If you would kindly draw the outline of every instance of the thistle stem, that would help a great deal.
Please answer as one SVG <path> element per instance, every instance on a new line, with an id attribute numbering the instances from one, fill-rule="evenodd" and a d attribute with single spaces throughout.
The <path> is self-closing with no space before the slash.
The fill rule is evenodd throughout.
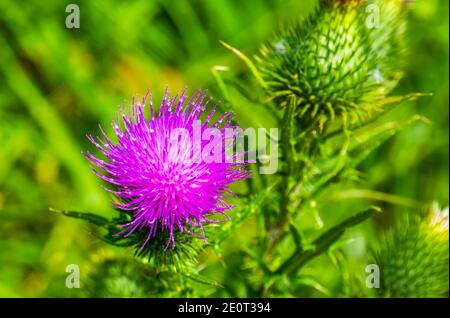
<path id="1" fill-rule="evenodd" d="M 290 200 L 290 180 L 294 173 L 296 162 L 295 164 L 294 151 L 291 143 L 292 137 L 292 122 L 295 106 L 295 96 L 291 95 L 288 99 L 287 107 L 282 122 L 283 127 L 282 132 L 282 153 L 286 166 L 285 174 L 282 176 L 281 193 L 279 204 L 280 214 L 276 224 L 272 232 L 273 236 L 270 246 L 270 252 L 276 246 L 282 235 L 283 229 L 286 224 L 288 219 Z"/>

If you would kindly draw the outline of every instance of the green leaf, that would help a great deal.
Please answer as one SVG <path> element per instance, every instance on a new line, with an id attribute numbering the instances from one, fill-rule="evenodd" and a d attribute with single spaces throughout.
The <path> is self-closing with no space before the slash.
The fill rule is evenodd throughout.
<path id="1" fill-rule="evenodd" d="M 247 65 L 258 82 L 261 86 L 265 88 L 266 87 L 266 83 L 264 81 L 257 68 L 254 64 L 247 56 L 237 49 L 231 46 L 223 41 L 220 41 L 221 44 L 240 58 Z"/>
<path id="2" fill-rule="evenodd" d="M 302 285 L 311 287 L 329 297 L 332 295 L 330 291 L 318 282 L 313 278 L 309 276 L 300 276 L 300 277 L 296 279 L 295 283 L 298 285 Z"/>
<path id="3" fill-rule="evenodd" d="M 59 210 L 52 208 L 48 209 L 53 212 L 56 212 L 61 213 L 66 216 L 74 218 L 81 219 L 98 226 L 105 226 L 110 224 L 110 221 L 106 218 L 96 214 L 88 212 L 69 211 L 67 210 Z"/>
<path id="4" fill-rule="evenodd" d="M 341 236 L 348 228 L 359 224 L 371 217 L 377 212 L 381 212 L 381 209 L 377 207 L 370 207 L 370 208 L 351 217 L 345 220 L 339 224 L 327 231 L 319 237 L 313 242 L 316 250 L 322 252 L 326 250 L 331 244 L 341 237 Z"/>
<path id="5" fill-rule="evenodd" d="M 371 207 L 366 210 L 355 215 L 341 222 L 324 233 L 312 242 L 313 247 L 301 252 L 296 251 L 274 272 L 278 274 L 285 273 L 293 275 L 309 261 L 315 257 L 327 251 L 329 247 L 341 237 L 347 229 L 363 222 L 374 215 L 375 213 L 381 210 L 377 207 Z"/>
<path id="6" fill-rule="evenodd" d="M 181 275 L 185 276 L 185 277 L 194 281 L 202 284 L 220 288 L 223 288 L 223 286 L 219 283 L 216 281 L 210 279 L 195 272 L 191 271 L 186 273 L 181 273 Z"/>
<path id="7" fill-rule="evenodd" d="M 303 247 L 302 240 L 301 236 L 297 229 L 293 224 L 289 224 L 289 228 L 295 244 L 298 251 L 303 251 Z"/>
<path id="8" fill-rule="evenodd" d="M 383 202 L 387 202 L 393 204 L 409 207 L 416 208 L 425 207 L 427 204 L 409 198 L 367 189 L 349 189 L 341 191 L 335 192 L 326 197 L 325 201 L 338 201 L 352 199 L 366 199 Z"/>

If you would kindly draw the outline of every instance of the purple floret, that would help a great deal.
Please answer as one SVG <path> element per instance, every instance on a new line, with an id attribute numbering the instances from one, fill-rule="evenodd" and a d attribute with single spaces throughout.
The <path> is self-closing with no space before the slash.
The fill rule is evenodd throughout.
<path id="1" fill-rule="evenodd" d="M 118 143 L 113 143 L 100 126 L 103 137 L 95 139 L 89 134 L 88 138 L 102 153 L 107 160 L 98 159 L 88 151 L 85 155 L 93 165 L 102 170 L 105 174 L 93 169 L 96 175 L 115 186 L 115 190 L 107 189 L 119 198 L 120 203 L 113 203 L 120 209 L 132 212 L 133 216 L 131 222 L 121 225 L 125 228 L 118 234 L 128 236 L 137 231 L 148 229 L 148 235 L 141 248 L 145 247 L 149 240 L 159 232 L 170 231 L 170 237 L 166 249 L 172 242 L 172 249 L 175 245 L 174 231 L 187 232 L 206 240 L 203 228 L 204 223 L 217 222 L 217 218 L 207 217 L 216 214 L 226 215 L 225 211 L 233 207 L 227 203 L 227 194 L 235 195 L 229 188 L 230 183 L 248 178 L 250 172 L 244 169 L 246 165 L 237 160 L 226 160 L 225 151 L 234 144 L 222 136 L 223 145 L 220 162 L 207 162 L 203 160 L 201 151 L 209 141 L 199 140 L 200 149 L 194 145 L 196 136 L 194 125 L 202 120 L 196 131 L 202 132 L 211 127 L 216 128 L 225 136 L 225 129 L 235 128 L 231 124 L 232 113 L 225 113 L 214 123 L 212 119 L 217 103 L 212 109 L 205 119 L 201 118 L 211 98 L 204 102 L 206 94 L 198 90 L 188 101 L 184 92 L 178 97 L 170 98 L 166 90 L 159 111 L 156 115 L 148 92 L 140 104 L 133 101 L 128 114 L 121 110 L 112 124 Z M 174 129 L 184 128 L 189 134 L 190 140 L 184 140 L 182 136 L 175 143 L 173 137 Z M 149 99 L 150 118 L 146 118 L 144 110 Z M 238 158 L 244 154 L 234 154 L 233 159 Z"/>

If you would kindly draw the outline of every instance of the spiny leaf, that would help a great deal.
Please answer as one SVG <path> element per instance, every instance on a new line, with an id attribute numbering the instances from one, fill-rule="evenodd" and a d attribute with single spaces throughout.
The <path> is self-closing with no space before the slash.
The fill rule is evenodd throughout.
<path id="1" fill-rule="evenodd" d="M 288 273 L 290 276 L 294 274 L 309 261 L 315 257 L 327 251 L 329 247 L 341 237 L 347 229 L 363 222 L 381 210 L 377 207 L 371 207 L 366 210 L 355 215 L 341 222 L 324 233 L 312 242 L 312 248 L 307 249 L 300 253 L 296 251 L 282 264 L 279 267 L 275 272 L 279 274 L 284 273 Z"/>
<path id="2" fill-rule="evenodd" d="M 243 199 L 240 205 L 235 207 L 235 213 L 229 223 L 221 227 L 220 233 L 211 233 L 211 236 L 216 236 L 209 240 L 211 241 L 213 246 L 217 246 L 236 230 L 237 227 L 257 212 L 259 207 L 261 207 L 264 202 L 270 194 L 274 187 L 276 186 L 277 182 L 262 191 L 261 191 L 252 198 L 246 203 Z"/>
<path id="3" fill-rule="evenodd" d="M 370 208 L 351 217 L 343 221 L 329 230 L 323 234 L 313 242 L 316 250 L 323 251 L 326 249 L 334 242 L 350 227 L 354 226 L 363 222 L 374 215 L 377 212 L 381 212 L 381 209 L 377 207 L 370 207 Z"/>
<path id="4" fill-rule="evenodd" d="M 144 230 L 133 233 L 129 236 L 118 235 L 122 229 L 121 225 L 127 222 L 126 214 L 121 214 L 120 218 L 115 218 L 111 221 L 101 216 L 91 213 L 50 209 L 53 211 L 61 213 L 66 216 L 81 219 L 108 230 L 104 233 L 94 234 L 100 239 L 109 244 L 119 247 L 133 247 L 137 258 L 143 259 L 146 263 L 160 271 L 170 270 L 171 271 L 181 271 L 194 264 L 197 260 L 198 255 L 203 248 L 203 242 L 195 238 L 190 234 L 178 231 L 174 232 L 175 248 L 167 248 L 167 243 L 169 240 L 169 233 L 167 230 L 148 240 L 148 230 Z M 143 242 L 148 242 L 145 246 Z"/>
<path id="5" fill-rule="evenodd" d="M 300 286 L 302 285 L 311 287 L 315 289 L 323 294 L 328 297 L 332 295 L 331 291 L 329 290 L 317 281 L 317 280 L 310 276 L 300 276 L 295 280 L 295 284 Z"/>
<path id="6" fill-rule="evenodd" d="M 335 192 L 326 197 L 325 200 L 330 201 L 335 201 L 361 198 L 362 199 L 368 199 L 377 201 L 386 202 L 402 206 L 417 208 L 424 207 L 424 203 L 408 198 L 403 197 L 387 193 L 380 192 L 372 190 L 364 189 L 348 189 L 336 192 Z"/>
<path id="7" fill-rule="evenodd" d="M 84 220 L 95 225 L 103 227 L 111 223 L 108 219 L 99 215 L 93 213 L 87 212 L 70 211 L 66 210 L 59 210 L 52 208 L 48 209 L 53 212 L 56 212 L 61 213 L 66 216 L 70 217 Z"/>
<path id="8" fill-rule="evenodd" d="M 289 226 L 290 231 L 297 249 L 299 252 L 303 251 L 303 247 L 302 240 L 301 236 L 297 229 L 294 225 L 290 223 Z"/>
<path id="9" fill-rule="evenodd" d="M 195 272 L 191 271 L 186 273 L 180 273 L 185 277 L 194 281 L 202 284 L 220 288 L 223 288 L 223 286 L 219 283 L 216 281 L 210 279 Z"/>
<path id="10" fill-rule="evenodd" d="M 250 69 L 252 73 L 258 82 L 262 87 L 265 87 L 266 85 L 258 70 L 254 64 L 247 56 L 237 49 L 231 46 L 223 41 L 220 41 L 221 44 L 240 58 Z"/>

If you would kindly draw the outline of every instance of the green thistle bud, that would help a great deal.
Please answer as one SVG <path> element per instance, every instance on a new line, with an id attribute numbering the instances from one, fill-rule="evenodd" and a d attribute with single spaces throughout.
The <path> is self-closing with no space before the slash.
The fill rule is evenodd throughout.
<path id="1" fill-rule="evenodd" d="M 148 230 L 134 232 L 126 237 L 117 234 L 123 228 L 119 225 L 124 223 L 126 219 L 126 212 L 120 211 L 121 217 L 113 219 L 113 222 L 108 227 L 108 233 L 102 238 L 107 242 L 114 245 L 122 247 L 134 247 L 136 257 L 146 264 L 155 269 L 159 272 L 168 270 L 173 271 L 182 271 L 193 266 L 197 261 L 199 253 L 204 249 L 205 245 L 203 241 L 198 239 L 189 233 L 176 231 L 171 234 L 168 230 L 164 231 L 148 240 Z M 169 239 L 173 239 L 174 245 L 171 247 L 168 246 Z"/>
<path id="2" fill-rule="evenodd" d="M 392 230 L 382 239 L 374 257 L 380 269 L 381 294 L 386 297 L 442 297 L 448 295 L 449 283 L 449 245 L 448 208 L 442 212 L 436 204 L 422 216 L 411 216 L 401 219 L 397 227 Z"/>
<path id="3" fill-rule="evenodd" d="M 145 238 L 145 233 L 139 233 L 132 240 L 136 239 L 136 255 L 144 261 L 159 271 L 165 270 L 182 271 L 195 265 L 199 254 L 204 249 L 204 242 L 198 239 L 194 238 L 191 234 L 178 231 L 172 234 L 176 245 L 172 248 L 163 248 L 167 246 L 167 242 L 170 237 L 169 231 L 164 231 L 159 236 L 155 236 L 144 248 L 137 248 Z"/>
<path id="4" fill-rule="evenodd" d="M 399 67 L 402 50 L 402 35 L 404 31 L 403 2 L 398 0 L 346 1 L 338 1 L 322 0 L 317 10 L 304 21 L 281 32 L 275 41 L 262 47 L 257 66 L 269 93 L 281 106 L 285 106 L 286 96 L 294 94 L 298 97 L 298 106 L 295 113 L 309 123 L 312 119 L 317 120 L 322 125 L 340 115 L 345 123 L 347 118 L 356 122 L 381 109 L 382 104 L 386 104 L 385 96 L 394 88 L 400 77 Z"/>

